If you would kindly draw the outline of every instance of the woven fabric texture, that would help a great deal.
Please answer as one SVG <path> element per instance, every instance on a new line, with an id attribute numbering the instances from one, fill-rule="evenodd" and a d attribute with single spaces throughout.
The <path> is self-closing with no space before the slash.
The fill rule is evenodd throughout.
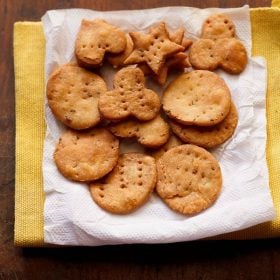
<path id="1" fill-rule="evenodd" d="M 15 80 L 16 102 L 16 169 L 15 208 L 15 230 L 14 237 L 15 245 L 20 246 L 39 246 L 43 244 L 43 210 L 44 198 L 42 174 L 42 161 L 43 141 L 45 133 L 44 114 L 43 110 L 44 82 L 44 56 L 45 42 L 41 23 L 27 22 L 19 22 L 14 25 L 14 58 Z"/>

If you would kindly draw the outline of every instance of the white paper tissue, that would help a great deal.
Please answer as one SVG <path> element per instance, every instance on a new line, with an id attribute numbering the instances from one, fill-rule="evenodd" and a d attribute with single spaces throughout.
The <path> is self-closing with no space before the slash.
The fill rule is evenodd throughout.
<path id="1" fill-rule="evenodd" d="M 146 204 L 137 211 L 131 214 L 123 216 L 109 214 L 98 207 L 91 198 L 86 184 L 74 183 L 64 178 L 57 170 L 52 157 L 55 146 L 61 132 L 65 129 L 60 123 L 56 121 L 46 103 L 45 108 L 47 127 L 47 134 L 45 139 L 43 165 L 44 185 L 46 196 L 44 214 L 44 239 L 46 243 L 69 245 L 81 245 L 94 246 L 108 244 L 137 243 L 166 243 L 193 240 L 242 229 L 273 219 L 274 211 L 268 184 L 268 174 L 265 155 L 266 135 L 265 97 L 266 91 L 266 65 L 263 58 L 250 58 L 246 70 L 240 75 L 234 76 L 221 71 L 217 71 L 225 80 L 231 90 L 233 100 L 237 106 L 239 117 L 239 122 L 233 138 L 213 151 L 221 166 L 223 177 L 223 186 L 221 195 L 213 206 L 200 214 L 190 217 L 183 216 L 172 211 L 154 194 Z M 179 27 L 185 27 L 187 31 L 186 36 L 194 38 L 199 36 L 202 23 L 207 16 L 213 13 L 222 12 L 228 14 L 235 23 L 238 37 L 244 42 L 249 56 L 251 55 L 251 37 L 249 8 L 246 6 L 241 8 L 227 9 L 201 9 L 182 7 L 175 7 L 130 11 L 100 12 L 79 9 L 65 10 L 56 10 L 47 12 L 42 19 L 46 38 L 46 60 L 45 67 L 47 80 L 50 74 L 57 66 L 68 62 L 74 59 L 74 42 L 82 18 L 102 18 L 120 27 L 125 31 L 146 31 L 153 25 L 162 20 L 166 22 L 169 30 L 174 30 Z M 106 67 L 101 71 L 110 88 L 114 72 L 111 68 Z M 161 91 L 159 87 L 149 83 L 157 92 Z"/>

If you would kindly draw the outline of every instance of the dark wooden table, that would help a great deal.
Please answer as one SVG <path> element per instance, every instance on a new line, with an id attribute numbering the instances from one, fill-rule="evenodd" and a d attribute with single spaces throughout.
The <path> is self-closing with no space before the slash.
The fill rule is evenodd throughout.
<path id="1" fill-rule="evenodd" d="M 136 9 L 174 5 L 194 6 L 203 8 L 216 6 L 221 7 L 236 7 L 248 3 L 251 7 L 270 6 L 270 0 L 254 0 L 248 1 L 236 0 L 191 0 L 187 1 L 157 0 L 121 0 L 117 1 L 63 0 L 41 0 L 37 1 L 29 0 L 0 0 L 1 43 L 0 56 L 0 174 L 0 279 L 170 279 L 280 279 L 280 249 L 279 240 L 232 242 L 227 241 L 219 242 L 197 242 L 162 245 L 149 245 L 113 246 L 94 248 L 26 249 L 14 248 L 13 242 L 14 205 L 15 127 L 15 114 L 12 36 L 13 32 L 13 25 L 14 21 L 29 20 L 38 21 L 47 9 L 79 7 L 102 10 Z"/>

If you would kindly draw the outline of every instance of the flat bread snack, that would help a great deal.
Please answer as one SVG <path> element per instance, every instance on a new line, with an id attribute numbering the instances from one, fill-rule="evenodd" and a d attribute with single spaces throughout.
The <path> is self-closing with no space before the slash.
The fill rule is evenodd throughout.
<path id="1" fill-rule="evenodd" d="M 238 119 L 238 114 L 235 106 L 232 101 L 230 110 L 224 120 L 219 123 L 215 125 L 206 127 L 189 125 L 183 125 L 173 121 L 170 121 L 171 128 L 174 134 L 176 134 L 183 142 L 188 143 L 194 144 L 206 148 L 212 148 L 217 146 L 223 143 L 230 138 L 233 134 L 237 125 Z"/>
<path id="2" fill-rule="evenodd" d="M 246 50 L 243 44 L 240 40 L 233 38 L 225 38 L 223 39 L 219 39 L 216 44 L 215 53 L 216 51 L 216 56 L 220 58 L 219 63 L 219 65 L 222 69 L 231 74 L 238 74 L 242 72 L 245 68 L 247 64 L 248 61 L 247 54 Z"/>
<path id="3" fill-rule="evenodd" d="M 157 117 L 150 121 L 145 122 L 141 122 L 136 120 L 129 120 L 121 122 L 116 124 L 112 124 L 110 127 L 110 131 L 116 136 L 122 138 L 128 138 L 135 137 L 139 143 L 146 147 L 153 148 L 157 148 L 161 146 L 166 143 L 169 137 L 169 125 L 162 119 L 159 114 Z"/>
<path id="4" fill-rule="evenodd" d="M 147 201 L 155 186 L 157 177 L 155 160 L 151 157 L 140 153 L 129 153 L 120 155 L 117 165 L 110 174 L 103 179 L 102 182 L 94 182 L 89 185 L 91 194 L 94 201 L 102 208 L 112 213 L 119 214 L 126 214 L 136 210 Z"/>
<path id="5" fill-rule="evenodd" d="M 124 51 L 118 54 L 107 54 L 107 61 L 115 68 L 125 66 L 124 62 L 129 55 L 130 55 L 133 50 L 133 42 L 129 34 L 126 34 L 126 47 Z"/>
<path id="6" fill-rule="evenodd" d="M 156 189 L 157 193 L 170 208 L 184 215 L 191 215 L 199 213 L 212 205 L 217 198 L 220 192 L 222 184 L 222 177 L 220 168 L 218 163 L 214 156 L 204 149 L 194 145 L 185 144 L 180 146 L 175 147 L 166 152 L 157 162 L 158 179 Z"/>
<path id="7" fill-rule="evenodd" d="M 220 67 L 225 71 L 231 74 L 239 74 L 245 69 L 248 59 L 246 49 L 242 42 L 236 38 L 235 26 L 231 19 L 225 15 L 221 14 L 214 14 L 206 19 L 203 24 L 201 38 L 192 44 L 189 57 L 191 65 L 196 69 L 209 70 L 214 70 Z"/>
<path id="8" fill-rule="evenodd" d="M 126 64 L 130 64 L 141 63 L 145 62 L 152 70 L 157 75 L 164 64 L 167 57 L 184 50 L 184 47 L 171 41 L 167 30 L 164 22 L 160 22 L 160 23 L 150 29 L 149 33 L 147 34 L 140 32 L 129 32 L 134 44 L 134 49 L 133 51 L 124 62 Z"/>
<path id="9" fill-rule="evenodd" d="M 100 121 L 100 114 L 98 108 L 99 95 L 107 91 L 107 87 L 104 81 L 101 77 L 74 64 L 67 64 L 61 66 L 52 73 L 47 84 L 47 97 L 49 106 L 55 117 L 68 127 L 75 129 L 86 129 L 97 125 Z"/>
<path id="10" fill-rule="evenodd" d="M 210 16 L 204 21 L 202 28 L 201 37 L 201 38 L 214 40 L 226 38 L 234 38 L 236 34 L 235 26 L 233 22 L 227 15 L 223 14 L 214 14 Z"/>
<path id="11" fill-rule="evenodd" d="M 54 160 L 59 171 L 67 178 L 74 181 L 90 181 L 99 179 L 110 172 L 116 164 L 118 159 L 119 146 L 119 142 L 109 131 L 104 128 L 96 128 L 86 132 L 82 132 L 70 130 L 66 131 L 60 138 L 54 153 Z"/>
<path id="12" fill-rule="evenodd" d="M 139 30 L 133 30 L 133 23 L 125 28 L 131 28 L 129 34 L 102 19 L 82 20 L 75 42 L 75 55 L 77 62 L 62 65 L 51 74 L 46 87 L 48 104 L 54 116 L 68 128 L 61 136 L 56 146 L 53 158 L 59 172 L 67 179 L 78 182 L 85 182 L 89 187 L 90 200 L 98 205 L 95 210 L 101 209 L 113 214 L 127 214 L 136 210 L 147 202 L 154 189 L 164 203 L 171 209 L 183 215 L 193 215 L 201 212 L 211 206 L 219 196 L 222 186 L 222 176 L 219 164 L 213 155 L 206 150 L 214 148 L 228 140 L 234 134 L 238 121 L 238 113 L 231 97 L 231 93 L 225 81 L 213 71 L 219 67 L 232 74 L 239 74 L 245 69 L 247 62 L 247 54 L 243 43 L 237 38 L 235 24 L 226 14 L 214 14 L 205 19 L 201 31 L 201 38 L 195 41 L 185 36 L 187 24 L 176 26 L 175 21 L 169 31 L 165 22 L 157 22 L 146 32 Z M 161 87 L 163 95 L 145 87 L 146 77 L 150 86 L 158 89 L 175 76 L 166 88 Z M 102 77 L 92 71 L 107 75 L 109 90 Z M 134 151 L 129 153 L 120 153 L 119 143 L 124 151 Z"/>
<path id="13" fill-rule="evenodd" d="M 187 125 L 209 126 L 214 125 L 222 121 L 229 112 L 231 103 L 231 97 L 229 89 L 223 79 L 213 72 L 202 70 L 198 70 L 182 74 L 169 84 L 169 85 L 164 92 L 162 101 L 164 110 L 167 115 L 178 122 Z"/>
<path id="14" fill-rule="evenodd" d="M 137 118 L 138 120 L 147 121 L 155 118 L 159 111 L 160 107 L 160 100 L 157 94 L 152 90 L 145 88 L 145 80 L 143 72 L 139 68 L 131 67 L 126 67 L 117 72 L 114 78 L 114 89 L 106 92 L 101 95 L 99 101 L 99 109 L 104 118 L 111 120 L 120 120 L 125 119 L 130 116 Z"/>
<path id="15" fill-rule="evenodd" d="M 113 53 L 115 54 L 123 52 L 125 49 L 127 40 L 124 32 L 120 29 L 108 23 L 104 20 L 100 19 L 93 20 L 82 20 L 79 32 L 77 36 L 75 47 L 75 52 L 77 60 L 80 65 L 84 67 L 90 68 L 94 68 L 98 67 L 102 65 L 105 53 Z"/>

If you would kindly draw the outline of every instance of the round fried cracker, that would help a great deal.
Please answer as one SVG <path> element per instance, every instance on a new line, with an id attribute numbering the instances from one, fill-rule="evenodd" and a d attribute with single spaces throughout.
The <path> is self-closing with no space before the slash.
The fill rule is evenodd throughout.
<path id="1" fill-rule="evenodd" d="M 56 70 L 53 73 L 50 77 L 47 84 L 47 92 L 48 104 L 56 118 L 69 127 L 76 129 L 84 129 L 92 127 L 99 123 L 100 119 L 100 116 L 98 108 L 98 102 L 100 94 L 106 92 L 107 88 L 105 82 L 101 77 L 78 66 L 71 64 L 67 64 L 60 67 Z"/>
<path id="2" fill-rule="evenodd" d="M 245 47 L 240 40 L 233 38 L 229 39 L 225 38 L 227 39 L 221 39 L 216 41 L 215 53 L 216 55 L 215 56 L 220 58 L 219 61 L 219 66 L 229 73 L 234 74 L 238 74 L 242 72 L 245 68 L 246 67 L 248 58 L 247 57 L 247 53 Z"/>
<path id="3" fill-rule="evenodd" d="M 218 124 L 211 126 L 207 127 L 195 126 L 185 126 L 180 124 L 173 121 L 170 122 L 171 128 L 176 135 L 184 142 L 194 144 L 206 148 L 212 148 L 218 145 L 223 143 L 230 138 L 233 134 L 237 125 L 238 119 L 238 114 L 235 106 L 233 102 L 231 104 L 231 108 L 228 114 L 224 120 Z"/>
<path id="4" fill-rule="evenodd" d="M 71 130 L 67 131 L 61 136 L 56 148 L 54 155 L 54 160 L 60 172 L 67 178 L 76 181 L 90 181 L 99 179 L 111 171 L 117 163 L 119 147 L 119 142 L 108 130 L 101 128 L 97 128 L 86 132 L 73 131 Z"/>
<path id="5" fill-rule="evenodd" d="M 218 163 L 214 156 L 204 149 L 197 146 L 188 144 L 175 147 L 166 152 L 157 162 L 158 181 L 156 188 L 158 194 L 170 208 L 180 213 L 187 215 L 196 214 L 211 206 L 217 198 L 220 192 L 222 184 L 222 174 Z"/>
<path id="6" fill-rule="evenodd" d="M 129 153 L 120 155 L 117 165 L 109 175 L 102 182 L 95 182 L 89 185 L 93 200 L 102 208 L 112 213 L 121 214 L 126 214 L 135 210 L 145 203 L 149 197 L 155 186 L 157 177 L 155 160 L 151 157 L 140 153 Z"/>
<path id="7" fill-rule="evenodd" d="M 162 101 L 164 110 L 168 116 L 183 124 L 190 125 L 209 126 L 214 125 L 222 121 L 228 113 L 230 108 L 231 100 L 230 92 L 224 80 L 214 73 L 206 70 L 198 70 L 182 74 L 173 81 L 172 81 L 164 92 Z"/>
<path id="8" fill-rule="evenodd" d="M 197 69 L 208 70 L 213 70 L 217 68 L 219 63 L 220 57 L 216 55 L 215 50 L 215 43 L 213 40 L 207 39 L 200 39 L 195 42 L 191 45 L 189 56 L 189 60 L 192 66 Z"/>
<path id="9" fill-rule="evenodd" d="M 227 16 L 223 14 L 215 14 L 208 17 L 203 24 L 201 38 L 210 39 L 214 40 L 224 38 L 231 38 L 235 37 L 235 26 L 231 19 Z"/>

